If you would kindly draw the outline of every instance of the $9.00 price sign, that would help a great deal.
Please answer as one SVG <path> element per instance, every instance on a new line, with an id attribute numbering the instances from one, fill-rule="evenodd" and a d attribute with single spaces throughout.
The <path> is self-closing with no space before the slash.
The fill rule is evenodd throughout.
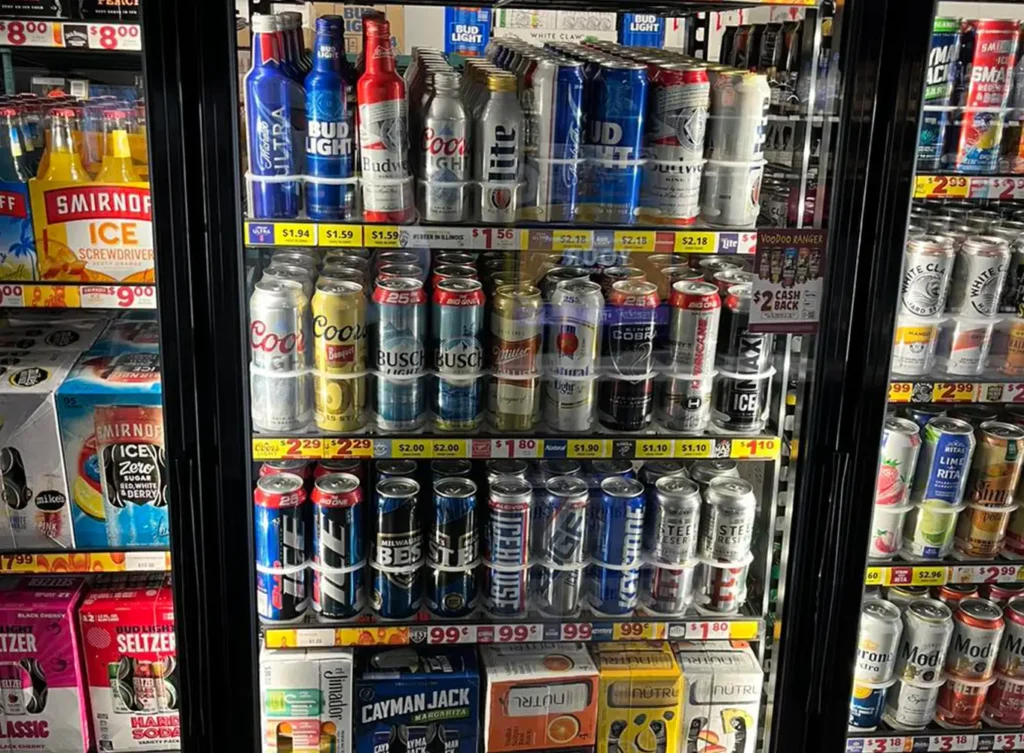
<path id="1" fill-rule="evenodd" d="M 825 233 L 820 230 L 773 229 L 758 232 L 757 250 L 750 322 L 750 331 L 799 334 L 814 333 L 820 314 L 825 264 Z"/>

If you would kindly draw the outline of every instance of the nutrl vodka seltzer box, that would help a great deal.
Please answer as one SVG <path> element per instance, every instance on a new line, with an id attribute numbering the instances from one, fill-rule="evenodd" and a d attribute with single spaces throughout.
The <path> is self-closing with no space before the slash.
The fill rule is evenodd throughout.
<path id="1" fill-rule="evenodd" d="M 263 753 L 353 753 L 353 653 L 351 649 L 311 650 L 263 650 L 260 659 L 261 714 L 264 735 Z"/>
<path id="2" fill-rule="evenodd" d="M 674 645 L 684 681 L 683 728 L 687 737 L 683 744 L 689 753 L 714 753 L 723 749 L 736 753 L 755 753 L 764 672 L 747 642 L 716 641 L 708 643 L 682 642 Z"/>

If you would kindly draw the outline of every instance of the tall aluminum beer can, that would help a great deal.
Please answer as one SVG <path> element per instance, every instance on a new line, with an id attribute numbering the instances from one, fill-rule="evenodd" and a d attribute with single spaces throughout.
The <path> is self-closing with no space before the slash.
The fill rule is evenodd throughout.
<path id="1" fill-rule="evenodd" d="M 468 150 L 469 122 L 459 91 L 460 78 L 457 73 L 445 71 L 432 73 L 433 92 L 427 101 L 420 119 L 419 158 L 419 174 L 421 182 L 421 219 L 430 222 L 459 223 L 465 219 L 467 187 L 464 181 L 469 177 L 468 164 Z"/>
<path id="2" fill-rule="evenodd" d="M 285 431 L 303 428 L 311 417 L 307 352 L 309 303 L 299 283 L 291 280 L 266 280 L 257 283 L 250 301 L 250 334 L 252 419 L 256 428 L 271 431 Z"/>
<path id="3" fill-rule="evenodd" d="M 523 156 L 524 116 L 516 94 L 518 81 L 511 73 L 488 73 L 486 78 L 487 96 L 479 115 L 474 118 L 473 151 L 474 176 L 477 182 L 478 197 L 477 208 L 478 220 L 489 223 L 510 223 L 516 220 L 519 207 L 520 187 L 524 172 Z"/>
<path id="4" fill-rule="evenodd" d="M 1009 247 L 1004 239 L 992 236 L 978 236 L 965 240 L 957 253 L 953 269 L 952 282 L 946 306 L 947 312 L 967 316 L 991 317 L 996 314 L 1008 270 L 1010 257 Z"/>
<path id="5" fill-rule="evenodd" d="M 363 427 L 366 402 L 366 375 L 368 336 L 365 296 L 361 285 L 353 282 L 320 279 L 312 303 L 313 316 L 314 416 L 318 428 L 327 431 L 353 431 Z"/>
<path id="6" fill-rule="evenodd" d="M 558 431 L 586 431 L 591 424 L 601 322 L 604 301 L 598 284 L 588 280 L 578 279 L 558 283 L 551 295 L 552 319 L 548 329 L 548 354 L 546 369 L 552 378 L 545 384 L 544 401 L 544 414 L 549 427 Z"/>
<path id="7" fill-rule="evenodd" d="M 954 262 L 954 252 L 952 240 L 944 237 L 927 235 L 912 238 L 908 241 L 905 253 L 902 276 L 900 313 L 920 317 L 931 317 L 942 313 L 945 307 L 951 280 Z"/>

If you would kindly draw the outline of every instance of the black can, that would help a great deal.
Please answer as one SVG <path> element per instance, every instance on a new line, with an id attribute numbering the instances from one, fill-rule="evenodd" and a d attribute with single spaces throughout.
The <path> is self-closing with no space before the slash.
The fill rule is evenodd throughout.
<path id="1" fill-rule="evenodd" d="M 409 478 L 398 477 L 381 479 L 376 488 L 376 534 L 373 539 L 371 556 L 374 563 L 389 568 L 405 568 L 419 564 L 423 558 L 423 530 L 419 513 L 418 496 L 420 492 L 419 483 Z"/>
<path id="2" fill-rule="evenodd" d="M 722 368 L 739 374 L 760 374 L 767 370 L 774 336 L 768 334 L 751 332 L 749 329 L 752 288 L 751 284 L 737 284 L 729 287 L 722 306 L 719 330 L 719 361 Z"/>
<path id="3" fill-rule="evenodd" d="M 766 424 L 770 373 L 749 378 L 743 375 L 719 372 L 715 382 L 713 398 L 712 422 L 720 429 L 735 432 L 761 431 Z"/>
<path id="4" fill-rule="evenodd" d="M 985 421 L 995 421 L 998 417 L 998 412 L 989 406 L 979 405 L 965 405 L 953 407 L 948 413 L 949 417 L 969 422 L 976 431 Z"/>
<path id="5" fill-rule="evenodd" d="M 470 566 L 479 557 L 479 533 L 477 523 L 477 488 L 475 483 L 467 478 L 449 477 L 435 481 L 433 487 L 432 513 L 428 530 L 428 553 L 430 564 L 447 568 L 464 568 Z"/>
<path id="6" fill-rule="evenodd" d="M 462 477 L 470 477 L 473 467 L 471 461 L 464 459 L 456 459 L 452 460 L 433 460 L 430 464 L 430 470 L 432 478 L 435 481 L 443 478 Z"/>
<path id="7" fill-rule="evenodd" d="M 362 610 L 364 603 L 364 568 L 343 572 L 322 571 L 317 568 L 313 568 L 313 608 L 321 617 L 329 619 L 345 619 L 353 617 Z"/>
<path id="8" fill-rule="evenodd" d="M 652 414 L 654 389 L 654 377 L 636 379 L 625 379 L 610 377 L 604 377 L 598 380 L 598 420 L 604 427 L 617 431 L 637 431 L 646 427 L 650 422 Z"/>
<path id="9" fill-rule="evenodd" d="M 534 567 L 532 575 L 534 597 L 538 609 L 547 615 L 561 617 L 572 616 L 579 610 L 582 581 L 583 568 L 557 568 L 547 564 L 539 564 Z"/>
<path id="10" fill-rule="evenodd" d="M 476 572 L 475 568 L 460 570 L 440 570 L 433 568 L 427 568 L 426 604 L 431 613 L 438 617 L 449 618 L 463 617 L 472 612 L 476 605 L 477 591 Z"/>

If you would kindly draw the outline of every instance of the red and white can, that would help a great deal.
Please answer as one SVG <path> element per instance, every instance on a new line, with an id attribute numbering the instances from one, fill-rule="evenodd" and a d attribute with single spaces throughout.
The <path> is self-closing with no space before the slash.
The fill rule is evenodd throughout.
<path id="1" fill-rule="evenodd" d="M 1020 598 L 1024 595 L 1024 584 L 991 584 L 981 589 L 983 597 L 988 599 L 1003 607 L 1012 600 Z"/>
<path id="2" fill-rule="evenodd" d="M 997 603 L 984 599 L 962 599 L 953 616 L 954 629 L 945 664 L 946 673 L 957 679 L 978 682 L 989 680 L 993 674 L 1001 640 L 1005 627 L 1002 611 Z M 980 716 L 980 705 L 977 712 Z"/>
<path id="3" fill-rule="evenodd" d="M 987 694 L 992 681 L 971 682 L 951 677 L 944 683 L 939 692 L 935 715 L 937 720 L 949 726 L 962 727 L 974 726 L 980 721 L 985 704 Z"/>
<path id="4" fill-rule="evenodd" d="M 268 461 L 261 464 L 259 471 L 259 477 L 288 473 L 300 476 L 307 484 L 313 477 L 311 474 L 311 465 L 308 461 L 302 460 L 282 460 L 280 461 Z"/>
<path id="5" fill-rule="evenodd" d="M 1000 675 L 1024 681 L 1024 601 L 1019 600 L 1008 603 L 1003 609 L 1005 628 L 1000 644 L 996 664 L 996 672 Z"/>
<path id="6" fill-rule="evenodd" d="M 983 711 L 983 719 L 994 726 L 1003 727 L 1019 727 L 1024 726 L 1024 679 L 1015 679 L 997 675 L 995 682 L 989 689 Z"/>
<path id="7" fill-rule="evenodd" d="M 712 565 L 705 562 L 698 567 L 696 598 L 697 605 L 706 612 L 720 614 L 735 614 L 747 600 L 747 576 L 749 564 L 738 567 L 721 567 Z"/>
<path id="8" fill-rule="evenodd" d="M 722 303 L 716 286 L 710 283 L 681 281 L 673 284 L 670 299 L 670 319 L 669 342 L 672 372 L 697 376 L 711 371 L 714 367 Z"/>
<path id="9" fill-rule="evenodd" d="M 968 598 L 979 598 L 979 590 L 977 586 L 972 584 L 954 584 L 946 584 L 935 589 L 935 598 L 946 604 L 951 610 L 955 610 L 961 601 Z"/>

